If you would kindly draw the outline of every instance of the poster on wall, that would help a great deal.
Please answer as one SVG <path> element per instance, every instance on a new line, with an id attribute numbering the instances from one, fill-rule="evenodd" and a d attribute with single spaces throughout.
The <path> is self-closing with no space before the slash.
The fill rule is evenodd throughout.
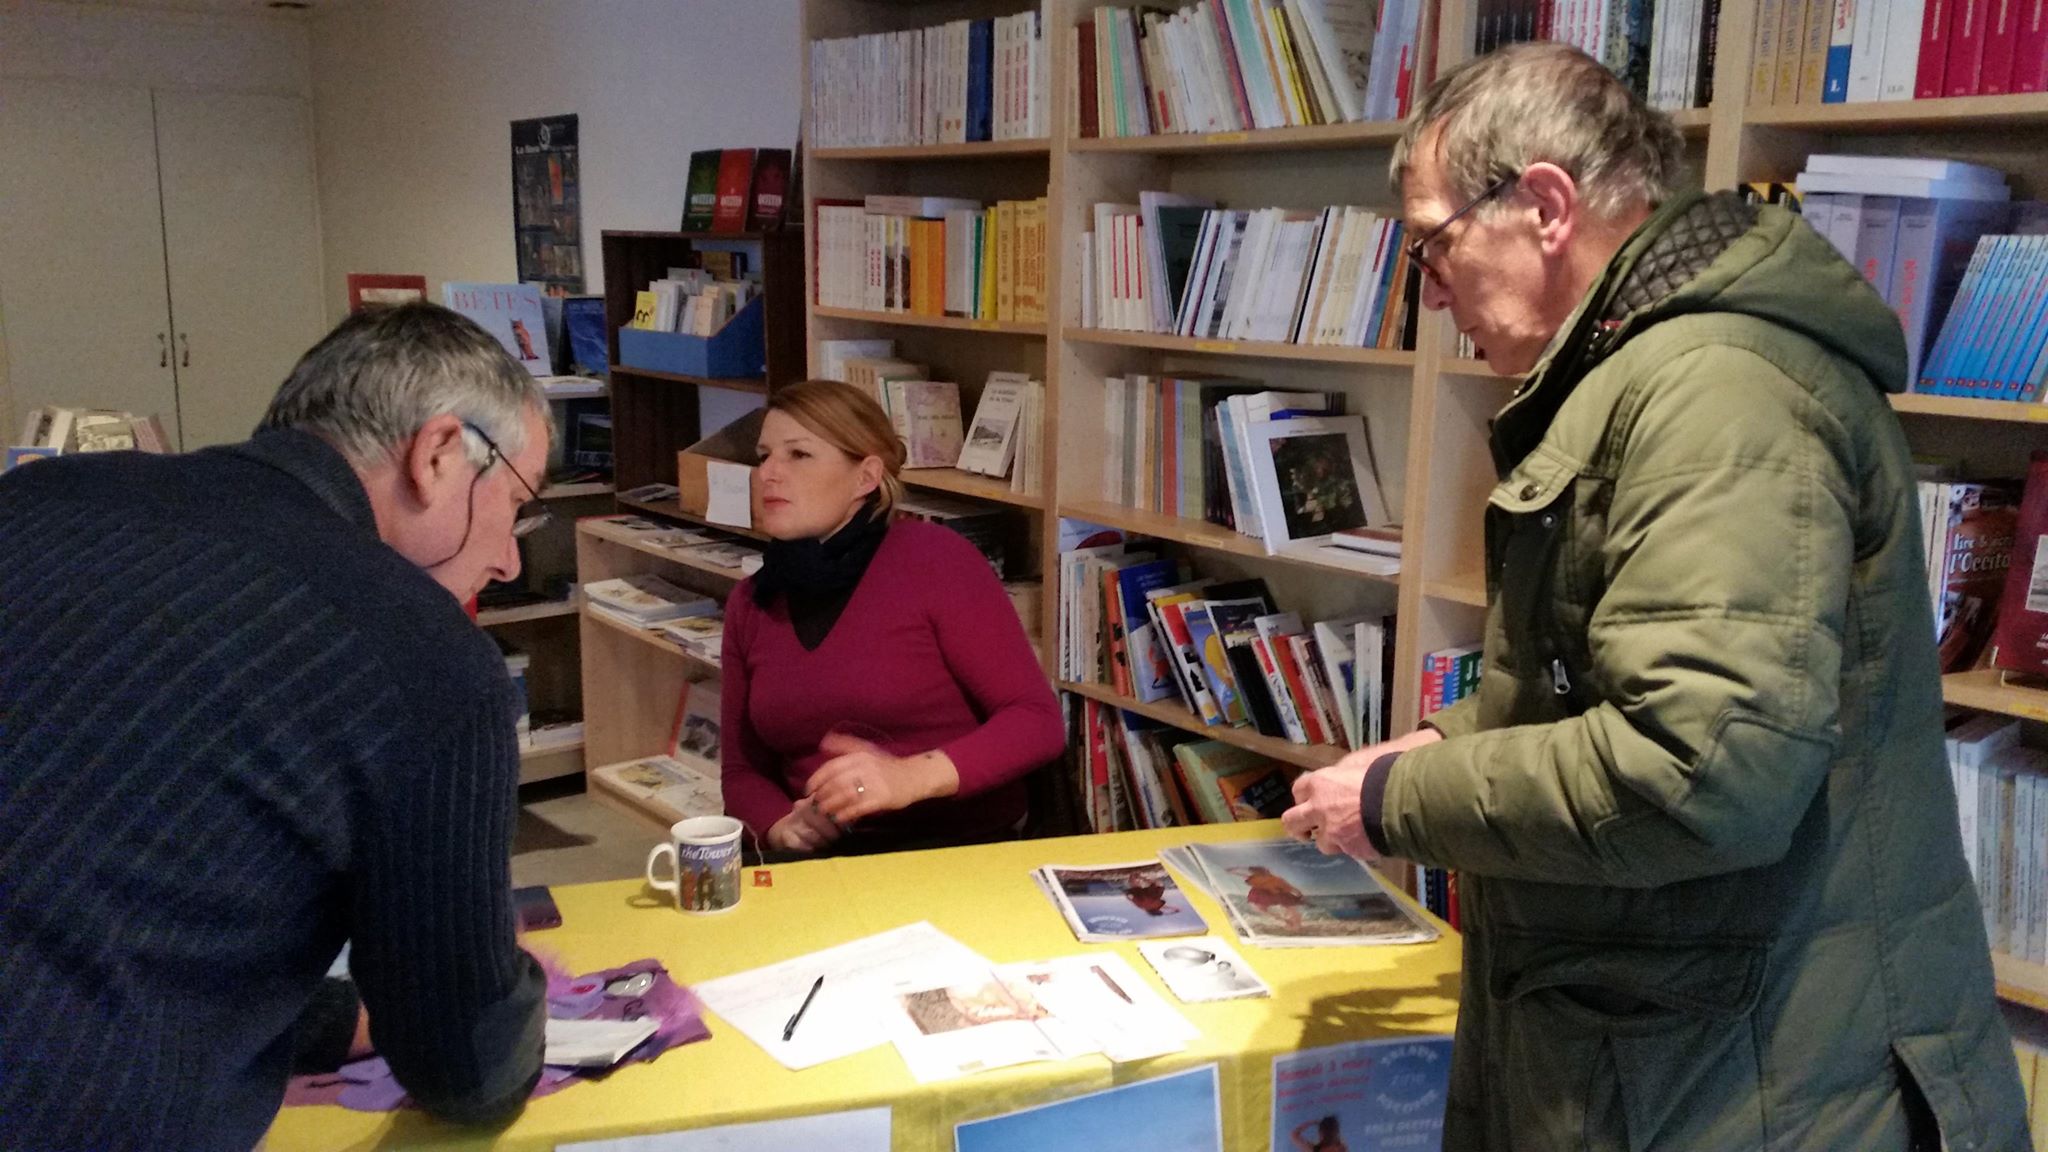
<path id="1" fill-rule="evenodd" d="M 1352 1042 L 1287 1054 L 1274 1058 L 1272 1148 L 1279 1152 L 1368 1149 L 1378 1152 L 1440 1152 L 1453 1038 L 1442 1036 Z"/>
<path id="2" fill-rule="evenodd" d="M 578 118 L 574 114 L 511 122 L 511 136 L 516 248 L 519 282 L 539 285 L 547 296 L 558 297 L 582 294 L 585 282 L 581 250 Z"/>

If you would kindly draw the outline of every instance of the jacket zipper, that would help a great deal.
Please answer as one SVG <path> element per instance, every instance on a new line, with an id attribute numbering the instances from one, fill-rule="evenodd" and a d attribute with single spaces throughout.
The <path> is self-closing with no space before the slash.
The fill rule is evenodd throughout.
<path id="1" fill-rule="evenodd" d="M 1563 664 L 1561 658 L 1553 658 L 1550 667 L 1550 671 L 1554 692 L 1557 696 L 1567 696 L 1571 691 L 1571 682 Z"/>

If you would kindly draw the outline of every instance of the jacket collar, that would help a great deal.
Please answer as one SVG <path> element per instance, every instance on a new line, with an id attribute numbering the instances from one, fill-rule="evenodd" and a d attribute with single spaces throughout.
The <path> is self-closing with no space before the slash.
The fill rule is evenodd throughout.
<path id="1" fill-rule="evenodd" d="M 295 428 L 261 429 L 249 440 L 224 450 L 278 470 L 300 482 L 337 515 L 373 535 L 377 533 L 374 512 L 360 478 L 339 451 L 318 436 Z"/>

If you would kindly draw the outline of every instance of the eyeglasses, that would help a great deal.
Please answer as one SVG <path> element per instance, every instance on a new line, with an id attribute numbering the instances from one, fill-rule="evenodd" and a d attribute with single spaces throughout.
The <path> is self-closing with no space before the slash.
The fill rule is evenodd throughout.
<path id="1" fill-rule="evenodd" d="M 1403 248 L 1409 259 L 1441 287 L 1444 283 L 1444 277 L 1432 264 L 1427 254 L 1427 248 L 1439 238 L 1452 224 L 1478 207 L 1519 183 L 1520 175 L 1518 171 L 1502 177 L 1433 228 L 1407 242 Z"/>
<path id="2" fill-rule="evenodd" d="M 491 459 L 476 475 L 479 480 L 492 463 L 502 463 L 528 493 L 531 499 L 523 505 L 512 529 L 512 535 L 516 538 L 527 537 L 551 521 L 552 513 L 533 486 L 520 474 L 500 447 L 476 424 L 465 421 L 463 426 L 482 440 L 490 451 Z"/>

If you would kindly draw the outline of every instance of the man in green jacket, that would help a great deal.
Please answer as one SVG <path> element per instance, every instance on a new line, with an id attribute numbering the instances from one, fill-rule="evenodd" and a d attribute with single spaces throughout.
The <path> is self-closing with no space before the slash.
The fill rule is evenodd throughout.
<path id="1" fill-rule="evenodd" d="M 1720 195 L 1675 194 L 1681 143 L 1672 125 L 1584 54 L 1548 43 L 1502 50 L 1443 77 L 1424 97 L 1392 159 L 1428 307 L 1447 310 L 1497 372 L 1528 377 L 1494 421 L 1491 445 L 1499 477 L 1485 512 L 1488 599 L 1484 675 L 1477 695 L 1431 717 L 1427 728 L 1300 779 L 1286 826 L 1331 852 L 1395 856 L 1460 871 L 1466 965 L 1444 1148 L 1692 1150 L 2024 1149 L 2029 1141 L 2015 1060 L 1994 997 L 1986 935 L 1957 829 L 1909 449 L 1884 395 L 1905 385 L 1901 326 L 1863 279 L 1794 213 Z"/>

